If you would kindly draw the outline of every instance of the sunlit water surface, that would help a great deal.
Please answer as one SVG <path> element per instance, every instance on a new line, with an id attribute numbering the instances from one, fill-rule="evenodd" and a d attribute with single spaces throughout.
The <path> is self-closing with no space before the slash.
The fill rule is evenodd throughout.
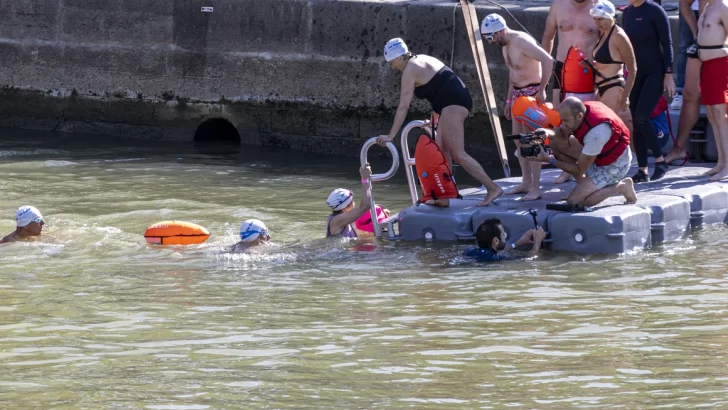
<path id="1" fill-rule="evenodd" d="M 724 227 L 711 227 L 679 243 L 652 250 L 610 257 L 558 254 L 504 264 L 474 265 L 458 257 L 467 244 L 433 246 L 426 243 L 324 240 L 327 195 L 335 187 L 352 187 L 360 197 L 357 159 L 224 147 L 200 149 L 188 144 L 117 141 L 6 131 L 0 142 L 0 231 L 11 232 L 15 208 L 26 203 L 40 207 L 48 223 L 41 241 L 0 245 L 0 407 L 197 409 L 216 408 L 584 408 L 728 408 L 728 236 Z M 171 219 L 190 221 L 207 227 L 214 235 L 202 246 L 153 248 L 145 243 L 143 231 L 154 222 Z M 265 220 L 277 245 L 255 254 L 228 253 L 242 220 L 251 217 Z M 408 194 L 401 169 L 399 179 L 374 186 L 377 200 L 395 211 L 407 205 Z M 375 173 L 386 169 L 386 163 L 375 163 Z"/>

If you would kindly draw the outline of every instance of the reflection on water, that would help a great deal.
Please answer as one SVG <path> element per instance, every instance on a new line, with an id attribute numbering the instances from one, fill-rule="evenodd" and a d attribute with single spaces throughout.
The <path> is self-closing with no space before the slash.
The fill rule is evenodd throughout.
<path id="1" fill-rule="evenodd" d="M 0 142 L 0 232 L 12 231 L 14 210 L 23 203 L 35 204 L 47 218 L 46 234 L 41 241 L 0 246 L 0 402 L 3 408 L 53 407 L 182 409 L 231 408 L 505 408 L 589 408 L 727 407 L 728 285 L 726 274 L 728 238 L 723 227 L 712 227 L 674 246 L 612 257 L 556 255 L 505 264 L 473 265 L 457 257 L 466 244 L 432 246 L 426 243 L 347 243 L 324 239 L 327 195 L 335 186 L 358 188 L 357 160 L 242 148 L 241 153 L 165 143 L 110 142 L 13 132 Z M 206 226 L 214 235 L 202 246 L 164 248 L 146 246 L 142 235 L 147 226 L 162 219 L 181 219 Z M 224 251 L 236 240 L 239 223 L 250 216 L 265 220 L 278 246 L 256 254 L 231 254 Z M 407 205 L 407 191 L 401 171 L 398 180 L 375 185 L 378 201 L 395 210 Z"/>

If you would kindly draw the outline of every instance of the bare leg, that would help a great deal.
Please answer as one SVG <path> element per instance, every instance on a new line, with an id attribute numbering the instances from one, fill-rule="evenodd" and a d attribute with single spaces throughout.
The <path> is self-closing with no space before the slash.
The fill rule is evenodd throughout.
<path id="1" fill-rule="evenodd" d="M 566 161 L 575 163 L 580 155 L 582 147 L 575 138 L 570 137 L 569 142 L 565 140 L 557 138 L 552 138 L 551 143 L 551 149 L 555 156 L 561 161 Z M 566 172 L 562 171 L 558 177 L 554 179 L 553 184 L 560 184 L 572 180 L 574 180 L 574 176 Z"/>
<path id="2" fill-rule="evenodd" d="M 679 125 L 677 133 L 676 146 L 666 155 L 665 160 L 669 163 L 684 158 L 687 153 L 687 146 L 689 142 L 690 133 L 697 122 L 699 118 L 700 108 L 700 96 L 699 85 L 701 62 L 699 59 L 688 58 L 686 66 L 685 84 L 683 90 L 683 102 L 680 114 Z"/>
<path id="3" fill-rule="evenodd" d="M 536 200 L 541 198 L 540 178 L 541 174 L 542 163 L 539 161 L 528 161 L 530 169 L 530 188 L 527 194 L 522 199 L 526 201 Z"/>
<path id="4" fill-rule="evenodd" d="M 448 163 L 449 168 L 453 173 L 453 168 L 452 157 L 443 140 L 440 132 L 436 132 L 435 135 L 435 141 L 438 146 L 443 153 Z M 433 115 L 438 115 L 434 113 L 433 113 Z"/>
<path id="5" fill-rule="evenodd" d="M 719 181 L 728 178 L 728 167 L 724 164 L 728 163 L 725 156 L 728 151 L 728 119 L 726 116 L 726 104 L 720 104 L 718 105 L 709 106 L 708 109 L 713 111 L 713 119 L 714 123 L 712 123 L 714 131 L 715 141 L 718 148 L 719 160 L 719 164 L 724 163 L 723 168 L 709 179 L 713 181 Z"/>
<path id="6" fill-rule="evenodd" d="M 522 179 L 520 184 L 512 189 L 506 192 L 506 194 L 513 194 L 526 193 L 530 191 L 531 174 L 530 161 L 521 157 L 520 152 L 522 146 L 517 140 L 516 142 L 517 156 L 522 173 Z M 514 120 L 512 122 L 512 134 L 517 134 L 525 132 L 525 127 L 520 123 Z"/>
<path id="7" fill-rule="evenodd" d="M 626 178 L 616 184 L 610 185 L 596 191 L 589 195 L 584 201 L 584 206 L 594 206 L 613 196 L 620 195 L 624 196 L 625 200 L 625 204 L 633 204 L 637 202 L 636 192 L 634 188 L 634 184 L 631 178 Z"/>
<path id="8" fill-rule="evenodd" d="M 455 161 L 464 168 L 467 173 L 479 181 L 487 189 L 487 193 L 483 201 L 476 206 L 483 206 L 488 205 L 494 200 L 503 194 L 503 190 L 490 179 L 480 164 L 465 152 L 464 147 L 464 122 L 468 115 L 468 110 L 460 106 L 451 105 L 443 109 L 439 119 L 438 131 L 442 137 L 442 140 Z"/>
<path id="9" fill-rule="evenodd" d="M 708 176 L 713 176 L 719 173 L 724 167 L 724 159 L 722 153 L 722 147 L 720 143 L 720 128 L 721 124 L 720 120 L 716 118 L 716 113 L 720 111 L 713 108 L 717 106 L 707 106 L 707 115 L 710 126 L 713 128 L 713 132 L 716 144 L 718 148 L 719 154 L 718 162 L 715 167 L 708 171 L 702 174 Z"/>

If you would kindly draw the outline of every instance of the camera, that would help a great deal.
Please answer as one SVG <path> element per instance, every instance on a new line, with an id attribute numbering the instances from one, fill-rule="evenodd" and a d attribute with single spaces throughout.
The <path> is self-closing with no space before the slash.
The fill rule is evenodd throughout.
<path id="1" fill-rule="evenodd" d="M 549 152 L 545 146 L 545 139 L 546 134 L 544 130 L 536 130 L 535 132 L 531 133 L 514 134 L 506 136 L 506 139 L 511 140 L 518 140 L 521 145 L 520 152 L 521 157 L 533 157 L 538 156 L 541 151 Z"/>

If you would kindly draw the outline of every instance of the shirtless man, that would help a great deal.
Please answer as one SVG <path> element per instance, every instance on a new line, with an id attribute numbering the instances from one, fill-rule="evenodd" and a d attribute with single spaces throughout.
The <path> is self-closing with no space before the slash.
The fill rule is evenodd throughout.
<path id="1" fill-rule="evenodd" d="M 509 29 L 503 17 L 495 13 L 486 16 L 481 25 L 481 34 L 490 44 L 495 43 L 503 47 L 502 51 L 506 65 L 509 69 L 509 85 L 505 111 L 506 118 L 510 120 L 512 116 L 512 104 L 515 99 L 521 96 L 534 96 L 541 104 L 545 103 L 546 97 L 546 87 L 553 69 L 553 61 L 550 55 L 527 33 Z M 526 193 L 522 200 L 535 200 L 541 197 L 540 181 L 541 163 L 528 160 L 520 157 L 520 145 L 517 141 L 517 154 L 523 175 L 521 184 L 506 194 Z M 512 121 L 512 134 L 527 132 L 526 126 L 516 121 Z"/>
<path id="2" fill-rule="evenodd" d="M 728 178 L 728 124 L 726 105 L 728 101 L 728 0 L 708 0 L 704 10 L 698 21 L 699 26 L 697 40 L 699 57 L 702 62 L 700 77 L 701 103 L 706 106 L 709 122 L 713 128 L 719 155 L 718 164 L 705 175 L 711 175 L 710 180 L 717 181 Z"/>
<path id="3" fill-rule="evenodd" d="M 19 207 L 16 213 L 16 230 L 0 239 L 0 244 L 23 240 L 28 240 L 40 236 L 44 225 L 44 220 L 41 214 L 35 207 L 25 205 L 20 207 Z"/>
<path id="4" fill-rule="evenodd" d="M 570 47 L 577 46 L 587 55 L 591 55 L 599 35 L 599 31 L 590 13 L 591 8 L 596 4 L 596 0 L 554 0 L 550 7 L 542 40 L 542 46 L 548 53 L 552 53 L 555 38 L 558 32 L 558 45 L 554 67 L 554 78 L 552 94 L 552 99 L 555 109 L 559 108 L 561 88 L 560 82 L 563 63 Z M 562 183 L 572 178 L 570 174 L 562 172 L 560 176 L 555 179 L 553 183 Z"/>

